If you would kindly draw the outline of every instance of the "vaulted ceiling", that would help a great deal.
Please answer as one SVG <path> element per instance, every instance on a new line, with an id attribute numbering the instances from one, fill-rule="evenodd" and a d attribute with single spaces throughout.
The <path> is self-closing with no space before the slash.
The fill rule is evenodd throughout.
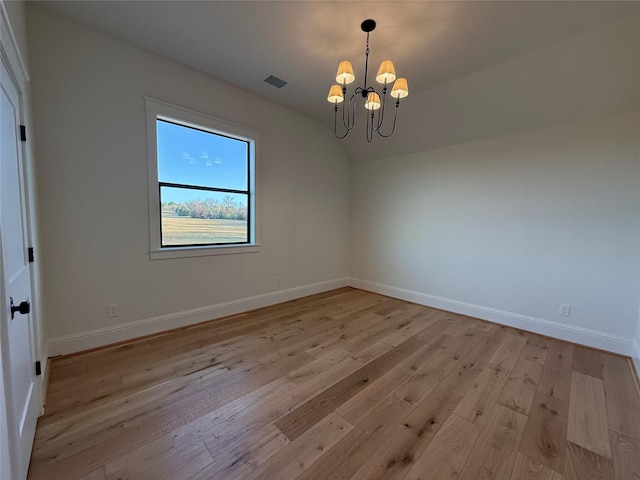
<path id="1" fill-rule="evenodd" d="M 326 102 L 327 91 L 334 80 L 337 62 L 347 59 L 352 61 L 359 85 L 364 67 L 365 36 L 359 25 L 366 18 L 376 19 L 377 27 L 370 37 L 372 70 L 384 59 L 393 59 L 399 76 L 408 78 L 411 95 L 400 105 L 399 130 L 421 118 L 425 106 L 434 107 L 426 92 L 434 92 L 442 86 L 499 64 L 626 17 L 640 15 L 638 5 L 625 2 L 572 2 L 396 1 L 377 2 L 345 1 L 336 2 L 318 1 L 47 1 L 41 5 L 137 46 L 174 60 L 315 119 L 333 130 L 333 107 Z M 350 158 L 374 157 L 439 146 L 437 141 L 426 145 L 414 139 L 407 145 L 407 138 L 391 139 L 367 145 L 361 132 L 353 132 L 343 143 Z M 262 81 L 271 74 L 288 82 L 285 87 L 278 89 Z M 413 128 L 413 138 L 421 135 Z"/>

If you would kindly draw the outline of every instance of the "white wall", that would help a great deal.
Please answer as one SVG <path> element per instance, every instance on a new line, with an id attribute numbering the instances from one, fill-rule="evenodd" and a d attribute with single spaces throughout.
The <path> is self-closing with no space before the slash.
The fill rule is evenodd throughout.
<path id="1" fill-rule="evenodd" d="M 11 29 L 21 56 L 26 63 L 28 59 L 27 36 L 26 16 L 25 7 L 25 2 L 22 0 L 17 1 L 15 0 L 2 0 L 2 4 L 7 13 L 8 18 L 11 25 Z"/>
<path id="2" fill-rule="evenodd" d="M 639 113 L 631 112 L 395 158 L 357 164 L 354 171 L 352 274 L 365 288 L 380 289 L 384 286 L 407 290 L 394 292 L 424 303 L 506 323 L 629 354 L 638 316 L 640 248 L 640 206 Z M 572 305 L 570 318 L 559 315 L 559 303 Z"/>
<path id="3" fill-rule="evenodd" d="M 531 52 L 416 95 L 415 104 L 405 101 L 411 122 L 401 124 L 397 141 L 405 141 L 407 156 L 393 155 L 388 143 L 353 167 L 351 273 L 356 286 L 630 355 L 636 332 L 640 287 L 640 59 L 638 55 L 640 7 L 630 4 L 630 14 L 624 19 Z M 570 317 L 559 316 L 559 304 L 572 305 Z"/>
<path id="4" fill-rule="evenodd" d="M 345 284 L 347 275 L 350 164 L 328 128 L 252 95 L 187 68 L 71 22 L 30 4 L 28 19 L 33 98 L 37 131 L 38 183 L 40 198 L 45 312 L 50 334 L 52 354 L 64 353 L 254 307 Z M 261 131 L 260 183 L 261 246 L 260 253 L 150 261 L 149 255 L 144 94 Z M 119 303 L 120 317 L 107 319 L 107 304 Z M 282 277 L 283 286 L 277 286 L 277 276 Z"/>

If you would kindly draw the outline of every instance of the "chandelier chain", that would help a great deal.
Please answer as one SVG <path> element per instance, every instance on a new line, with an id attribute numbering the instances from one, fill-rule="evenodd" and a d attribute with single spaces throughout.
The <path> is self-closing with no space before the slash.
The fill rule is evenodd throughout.
<path id="1" fill-rule="evenodd" d="M 366 46 L 365 55 L 365 71 L 364 86 L 364 90 L 363 95 L 364 97 L 367 90 L 368 67 L 368 62 L 370 50 L 369 45 L 369 37 L 370 33 L 368 31 L 367 34 Z"/>

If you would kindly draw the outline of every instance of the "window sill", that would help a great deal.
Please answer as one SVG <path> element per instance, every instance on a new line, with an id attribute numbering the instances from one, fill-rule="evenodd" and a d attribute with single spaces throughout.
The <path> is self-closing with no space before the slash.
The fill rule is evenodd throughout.
<path id="1" fill-rule="evenodd" d="M 229 245 L 210 247 L 212 246 L 200 247 L 184 247 L 164 248 L 160 250 L 153 250 L 149 252 L 150 260 L 157 260 L 175 258 L 182 258 L 208 256 L 236 254 L 259 253 L 259 244 L 253 244 L 251 245 Z"/>

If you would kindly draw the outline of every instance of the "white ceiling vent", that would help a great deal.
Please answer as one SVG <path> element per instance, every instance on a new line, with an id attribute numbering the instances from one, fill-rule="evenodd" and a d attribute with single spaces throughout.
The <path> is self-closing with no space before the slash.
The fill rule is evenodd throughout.
<path id="1" fill-rule="evenodd" d="M 264 83 L 265 82 L 277 88 L 281 88 L 285 86 L 288 82 L 285 81 L 273 75 L 269 75 L 268 77 L 264 79 Z"/>

